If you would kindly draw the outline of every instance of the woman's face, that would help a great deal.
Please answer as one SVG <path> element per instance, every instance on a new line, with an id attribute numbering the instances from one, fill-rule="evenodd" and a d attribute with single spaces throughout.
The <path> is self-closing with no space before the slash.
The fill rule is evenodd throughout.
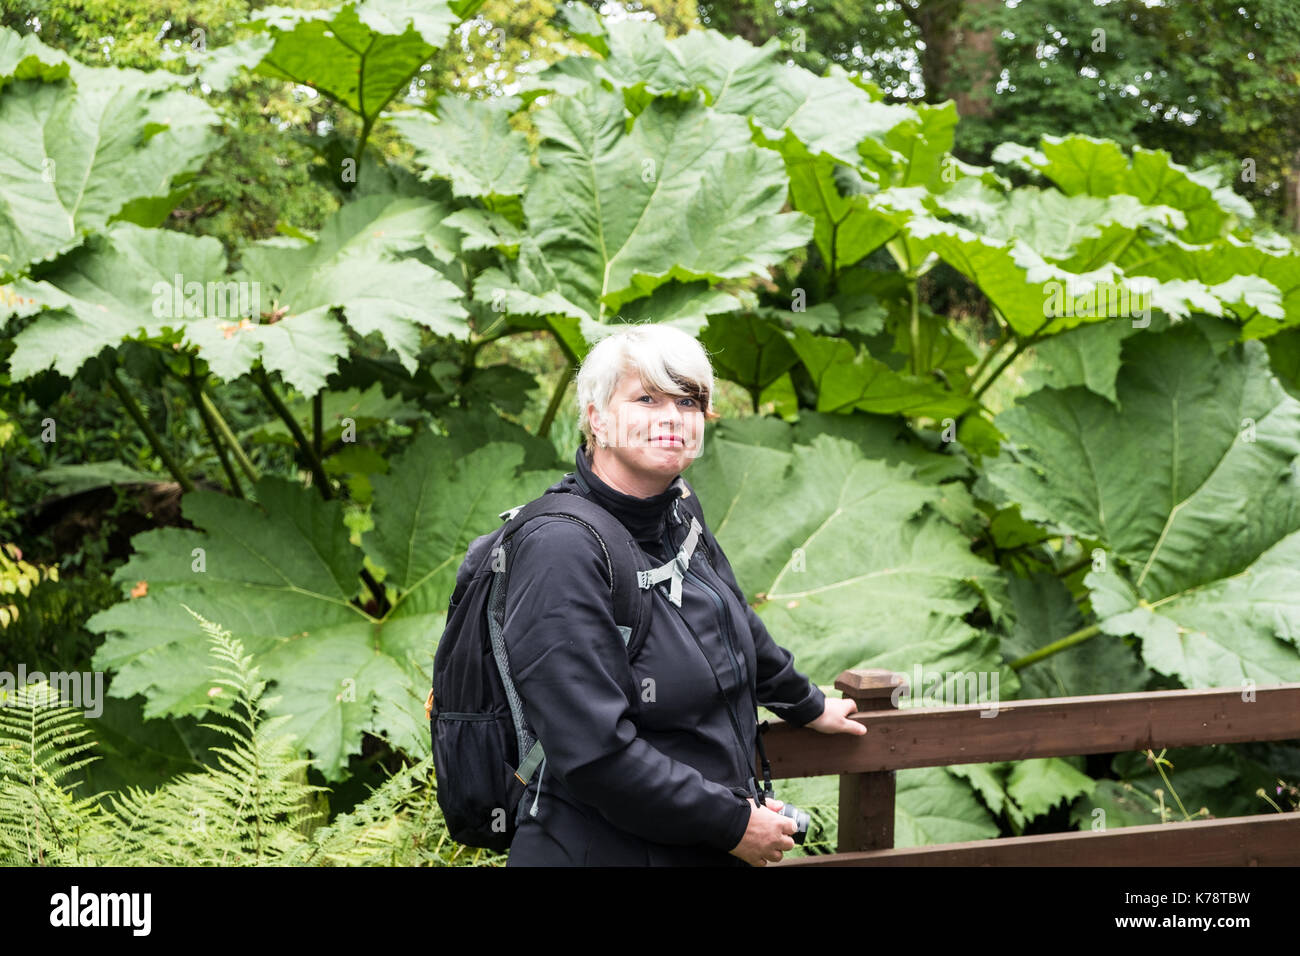
<path id="1" fill-rule="evenodd" d="M 685 469 L 701 451 L 704 426 L 704 410 L 696 399 L 686 396 L 669 395 L 643 386 L 638 376 L 634 373 L 623 375 L 609 402 L 606 419 L 603 425 L 593 405 L 589 409 L 589 417 L 597 442 L 606 441 L 607 447 L 599 449 L 599 453 L 610 455 L 631 472 L 671 479 Z"/>

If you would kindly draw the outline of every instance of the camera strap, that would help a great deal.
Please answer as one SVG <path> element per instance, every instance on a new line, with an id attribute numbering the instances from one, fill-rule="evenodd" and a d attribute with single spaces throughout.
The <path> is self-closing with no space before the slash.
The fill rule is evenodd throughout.
<path id="1" fill-rule="evenodd" d="M 774 796 L 771 778 L 771 768 L 765 750 L 763 742 L 763 736 L 769 726 L 766 720 L 758 724 L 756 739 L 760 757 L 764 785 L 762 789 L 755 788 L 757 795 L 757 805 L 764 806 L 766 798 Z"/>

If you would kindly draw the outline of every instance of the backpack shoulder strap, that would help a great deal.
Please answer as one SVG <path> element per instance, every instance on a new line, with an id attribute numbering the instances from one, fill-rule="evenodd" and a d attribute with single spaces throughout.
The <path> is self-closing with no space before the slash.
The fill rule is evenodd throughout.
<path id="1" fill-rule="evenodd" d="M 563 516 L 586 527 L 602 548 L 610 581 L 614 615 L 620 627 L 626 646 L 641 624 L 643 601 L 637 575 L 639 570 L 632 565 L 632 546 L 636 541 L 623 524 L 601 506 L 578 495 L 565 492 L 546 493 L 513 511 L 505 531 L 505 537 L 512 537 L 534 519 L 545 516 Z"/>
<path id="2" fill-rule="evenodd" d="M 610 579 L 614 616 L 626 649 L 649 625 L 648 592 L 643 592 L 638 583 L 638 570 L 632 562 L 634 538 L 622 523 L 601 506 L 578 495 L 565 492 L 550 492 L 524 505 L 503 511 L 500 516 L 507 521 L 501 540 L 502 547 L 534 519 L 547 516 L 562 516 L 580 523 L 592 533 L 603 550 Z M 525 786 L 546 757 L 542 745 L 523 725 L 520 708 L 516 713 L 516 728 L 521 731 L 519 751 L 522 761 L 514 774 Z M 507 666 L 500 669 L 509 696 L 514 697 L 513 683 Z M 508 580 L 501 583 L 508 587 Z"/>

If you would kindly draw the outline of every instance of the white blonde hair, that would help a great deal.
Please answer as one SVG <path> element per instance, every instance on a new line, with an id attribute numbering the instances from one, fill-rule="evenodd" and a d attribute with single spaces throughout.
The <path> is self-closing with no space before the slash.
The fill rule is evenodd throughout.
<path id="1" fill-rule="evenodd" d="M 609 402 L 624 374 L 637 374 L 644 385 L 669 395 L 694 397 L 707 419 L 719 417 L 713 409 L 714 375 L 709 356 L 697 339 L 676 327 L 650 322 L 623 325 L 602 338 L 587 354 L 577 374 L 576 384 L 579 425 L 589 456 L 594 443 L 587 411 L 588 404 L 593 404 L 602 418 L 606 415 Z"/>

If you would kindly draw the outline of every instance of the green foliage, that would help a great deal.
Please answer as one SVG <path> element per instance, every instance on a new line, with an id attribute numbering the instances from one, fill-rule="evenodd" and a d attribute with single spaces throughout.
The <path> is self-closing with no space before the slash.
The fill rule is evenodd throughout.
<path id="1" fill-rule="evenodd" d="M 963 619 L 981 600 L 981 590 L 992 593 L 1000 588 L 996 568 L 970 554 L 959 530 L 944 517 L 943 495 L 959 493 L 955 488 L 915 480 L 913 467 L 874 461 L 848 440 L 823 434 L 785 450 L 713 440 L 711 455 L 702 456 L 691 471 L 709 522 L 751 599 L 757 596 L 768 630 L 783 637 L 805 674 L 826 685 L 847 667 L 885 667 L 909 673 L 914 663 L 945 672 L 997 670 L 999 662 L 992 634 L 971 628 Z M 886 600 L 892 605 L 888 616 L 871 613 Z"/>
<path id="2" fill-rule="evenodd" d="M 79 724 L 74 709 L 61 703 L 59 693 L 45 681 L 16 689 L 0 711 L 0 861 L 7 865 L 87 865 L 89 856 L 107 846 L 107 833 L 97 825 L 100 818 L 94 799 L 73 797 L 68 776 L 91 761 L 82 755 L 93 745 L 84 739 L 89 732 Z"/>
<path id="3" fill-rule="evenodd" d="M 757 45 L 778 44 L 783 58 L 820 74 L 833 65 L 858 73 L 898 102 L 958 100 L 962 114 L 956 150 L 966 160 L 986 161 L 1003 141 L 1034 142 L 1043 134 L 1063 136 L 1083 130 L 1127 148 L 1165 149 L 1185 165 L 1220 168 L 1232 176 L 1234 189 L 1253 203 L 1268 222 L 1296 229 L 1296 205 L 1286 196 L 1296 183 L 1300 98 L 1295 73 L 1298 36 L 1296 10 L 1288 0 L 1264 0 L 1246 6 L 1232 0 L 1151 4 L 1142 0 L 1035 0 L 1030 4 L 957 0 L 863 5 L 844 0 L 775 5 L 767 0 L 732 0 L 699 4 L 702 24 Z"/>
<path id="4" fill-rule="evenodd" d="M 19 50 L 7 57 L 0 51 L 0 84 L 6 92 L 0 103 L 0 124 L 8 144 L 0 159 L 0 249 L 6 250 L 0 280 L 19 274 L 30 264 L 48 260 L 76 246 L 88 232 L 99 230 L 115 218 L 155 225 L 175 202 L 181 184 L 191 178 L 217 141 L 209 128 L 217 118 L 210 108 L 172 87 L 165 74 L 90 69 L 80 66 L 69 72 L 67 59 L 28 38 L 1 31 L 0 50 Z M 131 167 L 132 176 L 122 176 L 123 166 Z M 60 70 L 49 63 L 62 60 Z"/>
<path id="5" fill-rule="evenodd" d="M 197 492 L 184 498 L 185 514 L 197 530 L 161 529 L 136 537 L 136 554 L 115 576 L 125 595 L 146 581 L 147 592 L 91 618 L 86 626 L 109 636 L 95 656 L 95 666 L 115 670 L 114 696 L 146 695 L 150 702 L 144 717 L 196 715 L 210 706 L 209 681 L 190 666 L 195 635 L 184 608 L 225 621 L 280 690 L 279 704 L 270 711 L 282 717 L 329 781 L 343 778 L 349 753 L 359 753 L 363 732 L 381 736 L 413 755 L 428 751 L 428 728 L 421 709 L 431 678 L 430 634 L 439 633 L 460 559 L 472 538 L 499 522 L 500 500 L 527 501 L 550 483 L 550 475 L 522 471 L 523 454 L 516 445 L 493 442 L 473 451 L 457 451 L 454 439 L 424 435 L 393 463 L 389 474 L 374 476 L 373 527 L 356 547 L 344 523 L 342 505 L 278 478 L 264 477 L 255 487 L 256 502 L 234 502 L 213 492 Z M 353 603 L 366 559 L 384 570 L 384 587 L 392 601 L 386 613 L 372 614 Z M 192 556 L 178 564 L 177 552 Z"/>
<path id="6" fill-rule="evenodd" d="M 988 470 L 992 483 L 1020 504 L 1025 517 L 1098 543 L 1106 558 L 1085 580 L 1101 630 L 1116 635 L 1139 634 L 1146 664 L 1191 686 L 1233 686 L 1247 678 L 1267 684 L 1300 679 L 1300 661 L 1294 641 L 1300 625 L 1288 609 L 1298 588 L 1289 576 L 1300 522 L 1294 463 L 1300 452 L 1300 404 L 1270 380 L 1264 348 L 1248 342 L 1217 356 L 1198 330 L 1186 326 L 1158 336 L 1140 335 L 1125 342 L 1125 362 L 1116 387 L 1121 409 L 1082 388 L 1040 390 L 998 418 L 998 424 L 1026 454 L 1023 461 L 999 463 Z M 1073 467 L 1082 458 L 1088 468 Z"/>
<path id="7" fill-rule="evenodd" d="M 753 607 L 806 673 L 827 685 L 847 666 L 940 672 L 946 700 L 972 675 L 997 676 L 1002 697 L 1295 680 L 1300 660 L 1289 606 L 1296 541 L 1294 328 L 1300 328 L 1300 257 L 1289 241 L 1252 227 L 1253 209 L 1215 172 L 1070 129 L 998 145 L 987 168 L 960 161 L 957 105 L 890 102 L 878 87 L 833 66 L 820 74 L 786 62 L 780 43 L 597 16 L 578 6 L 535 32 L 578 54 L 527 70 L 513 95 L 475 99 L 446 88 L 461 53 L 509 11 L 475 4 L 367 0 L 318 9 L 263 8 L 247 36 L 223 31 L 225 43 L 149 73 L 91 68 L 33 38 L 0 29 L 0 135 L 20 143 L 24 206 L 0 203 L 1 321 L 12 342 L 5 389 L 24 396 L 22 427 L 42 419 L 67 378 L 113 394 L 145 441 L 78 462 L 26 435 L 15 445 L 59 484 L 121 483 L 163 467 L 184 491 L 179 526 L 145 529 L 113 578 L 122 600 L 85 623 L 104 638 L 92 663 L 113 672 L 113 698 L 143 701 L 143 719 L 226 715 L 240 744 L 160 790 L 128 789 L 108 813 L 138 821 L 130 845 L 177 862 L 463 862 L 439 832 L 427 772 L 423 699 L 455 572 L 469 542 L 561 476 L 577 444 L 571 416 L 559 417 L 575 367 L 592 343 L 622 322 L 667 321 L 700 336 L 734 400 L 777 414 L 726 422 L 690 474 Z M 898 845 L 983 838 L 1057 817 L 1110 794 L 1078 761 L 1048 760 L 900 773 Z M 257 144 L 233 125 L 261 98 L 302 160 L 265 216 L 206 235 L 183 190 L 228 189 L 214 143 Z M 60 838 L 11 850 L 63 859 L 106 853 L 67 790 L 29 767 L 10 817 L 40 812 Z M 356 810 L 324 827 L 304 768 L 337 785 L 363 761 L 407 765 Z M 201 633 L 191 614 L 231 628 L 223 659 L 242 718 L 192 664 Z M 48 158 L 87 170 L 88 195 L 80 206 L 32 174 Z M 934 292 L 956 277 L 967 283 L 988 324 Z M 824 849 L 831 796 L 806 784 Z M 103 114 L 122 126 L 122 138 L 82 136 Z M 227 833 L 219 843 L 194 838 L 194 812 Z M 1260 766 L 1246 760 L 1232 779 L 1254 783 Z M 316 174 L 330 196 L 299 189 Z"/>
<path id="8" fill-rule="evenodd" d="M 267 685 L 237 639 L 213 623 L 195 615 L 208 639 L 213 674 L 208 693 L 219 721 L 203 725 L 230 739 L 227 747 L 214 747 L 215 765 L 175 779 L 150 792 L 134 786 L 122 792 L 75 798 L 70 777 L 93 758 L 76 759 L 91 746 L 74 710 L 45 684 L 26 687 L 0 713 L 0 863 L 7 865 L 398 865 L 454 865 L 498 862 L 497 855 L 478 853 L 471 862 L 460 847 L 449 845 L 438 809 L 429 758 L 398 772 L 351 811 L 327 823 L 323 788 L 308 783 L 283 717 L 269 717 L 265 711 L 275 700 L 263 696 Z"/>

